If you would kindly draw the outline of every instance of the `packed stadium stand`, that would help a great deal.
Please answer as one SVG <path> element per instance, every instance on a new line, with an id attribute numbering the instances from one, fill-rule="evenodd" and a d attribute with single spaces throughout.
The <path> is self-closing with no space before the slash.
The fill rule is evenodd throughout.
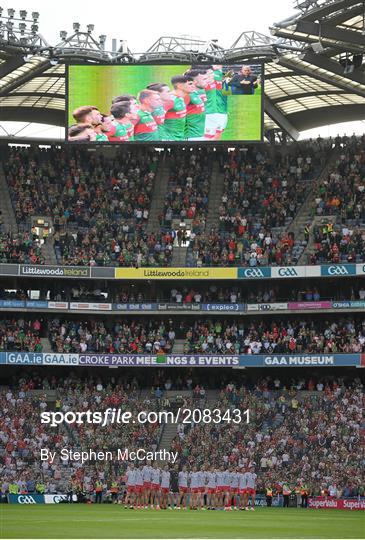
<path id="1" fill-rule="evenodd" d="M 95 462 L 81 464 L 66 460 L 41 463 L 33 458 L 45 443 L 72 447 L 74 451 L 89 448 L 96 437 L 100 442 L 100 448 L 116 449 L 128 444 L 131 449 L 147 445 L 155 449 L 161 444 L 168 425 L 148 424 L 140 428 L 125 425 L 108 429 L 95 425 L 60 424 L 56 429 L 46 425 L 38 426 L 38 415 L 52 404 L 55 411 L 102 411 L 111 406 L 127 407 L 132 412 L 153 410 L 174 411 L 179 404 L 196 409 L 213 408 L 250 410 L 252 417 L 251 423 L 240 428 L 227 423 L 213 424 L 172 424 L 171 449 L 179 452 L 179 467 L 211 470 L 223 467 L 232 471 L 254 463 L 258 479 L 258 490 L 262 491 L 266 485 L 278 486 L 279 491 L 283 481 L 295 485 L 299 478 L 305 477 L 312 493 L 320 493 L 335 484 L 339 494 L 356 495 L 363 494 L 363 485 L 359 465 L 361 454 L 362 385 L 359 378 L 330 376 L 319 374 L 292 377 L 290 373 L 255 378 L 228 379 L 213 390 L 202 384 L 193 374 L 184 372 L 175 378 L 160 370 L 151 376 L 155 386 L 142 387 L 134 375 L 109 378 L 89 375 L 86 379 L 71 373 L 60 377 L 42 372 L 20 376 L 15 386 L 5 386 L 0 393 L 1 408 L 8 413 L 1 419 L 0 464 L 3 486 L 15 477 L 26 492 L 36 491 L 34 486 L 41 480 L 45 484 L 47 493 L 62 493 L 67 491 L 70 477 L 77 479 L 88 497 L 93 497 L 97 479 L 109 487 L 114 479 L 124 486 L 126 465 L 105 464 L 102 468 Z"/>
<path id="2" fill-rule="evenodd" d="M 33 151 L 11 149 L 4 167 L 15 216 L 20 232 L 2 231 L 1 262 L 17 262 L 29 264 L 45 264 L 44 248 L 32 226 L 35 216 L 52 221 L 52 234 L 45 241 L 54 247 L 55 263 L 78 266 L 171 266 L 174 252 L 187 251 L 186 266 L 291 266 L 307 260 L 308 264 L 351 262 L 362 262 L 364 255 L 364 188 L 362 179 L 364 172 L 364 145 L 361 139 L 350 139 L 337 148 L 329 142 L 319 151 L 315 144 L 301 143 L 283 156 L 278 148 L 270 158 L 269 151 L 251 147 L 244 152 L 221 150 L 214 155 L 208 150 L 198 153 L 180 150 L 174 155 L 143 150 L 132 156 L 120 151 L 110 160 L 102 155 L 90 157 L 86 151 L 58 150 L 43 152 L 37 156 Z M 168 168 L 169 173 L 164 206 L 159 212 L 160 230 L 148 231 L 149 211 L 156 176 L 161 166 Z M 212 182 L 212 163 L 217 163 L 214 178 L 215 190 L 220 183 L 223 191 L 218 208 L 208 204 Z M 304 224 L 297 218 L 308 207 L 308 217 Z M 210 230 L 205 227 L 209 219 Z"/>

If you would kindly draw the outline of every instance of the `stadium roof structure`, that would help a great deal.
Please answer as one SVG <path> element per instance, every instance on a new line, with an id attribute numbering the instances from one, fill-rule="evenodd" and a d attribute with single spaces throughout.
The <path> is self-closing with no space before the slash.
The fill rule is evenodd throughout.
<path id="1" fill-rule="evenodd" d="M 365 44 L 365 0 L 306 0 L 297 3 L 295 15 L 272 26 L 270 37 L 256 32 L 243 32 L 228 49 L 221 47 L 217 40 L 205 41 L 183 37 L 163 36 L 144 53 L 132 53 L 123 41 L 118 48 L 114 39 L 112 51 L 105 51 L 106 36 L 93 37 L 94 25 L 88 25 L 86 31 L 81 31 L 79 23 L 74 23 L 72 33 L 60 32 L 61 42 L 53 46 L 49 45 L 38 31 L 38 13 L 33 12 L 31 18 L 27 18 L 27 12 L 20 10 L 20 18 L 15 17 L 15 10 L 8 10 L 8 15 L 0 17 L 0 111 L 2 120 L 35 122 L 63 126 L 65 117 L 65 62 L 125 64 L 126 63 L 149 63 L 200 62 L 231 63 L 249 62 L 256 59 L 265 62 L 265 132 L 267 136 L 276 132 L 285 133 L 296 140 L 300 131 L 329 124 L 365 119 L 365 66 L 363 59 Z"/>

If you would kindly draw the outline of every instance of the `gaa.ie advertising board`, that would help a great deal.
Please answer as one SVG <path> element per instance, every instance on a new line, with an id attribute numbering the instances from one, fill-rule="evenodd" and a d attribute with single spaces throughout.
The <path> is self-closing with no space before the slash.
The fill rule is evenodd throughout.
<path id="1" fill-rule="evenodd" d="M 227 368 L 250 367 L 304 367 L 363 366 L 365 361 L 365 355 L 357 354 L 299 354 L 287 355 L 279 354 L 213 355 L 185 355 L 181 354 L 157 355 L 125 354 L 98 354 L 94 353 L 84 354 L 60 353 L 0 352 L 0 365 L 42 365 L 52 366 L 121 367 L 125 366 L 142 367 L 152 366 L 163 367 L 221 367 Z"/>

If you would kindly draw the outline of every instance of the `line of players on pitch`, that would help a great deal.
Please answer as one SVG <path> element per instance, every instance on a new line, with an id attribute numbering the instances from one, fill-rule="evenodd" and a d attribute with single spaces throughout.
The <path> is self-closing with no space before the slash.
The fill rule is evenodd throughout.
<path id="1" fill-rule="evenodd" d="M 112 101 L 109 115 L 103 115 L 95 106 L 82 106 L 72 112 L 76 124 L 69 127 L 68 134 L 68 141 L 89 142 L 158 141 L 196 141 L 219 140 L 227 126 L 228 118 L 227 96 L 223 91 L 223 85 L 230 86 L 235 94 L 253 94 L 258 82 L 257 77 L 253 75 L 249 66 L 243 66 L 238 77 L 227 77 L 221 65 L 193 66 L 182 75 L 177 75 L 171 78 L 172 89 L 164 82 L 150 84 L 136 96 L 125 94 L 115 97 Z"/>
<path id="2" fill-rule="evenodd" d="M 256 491 L 256 475 L 253 467 L 224 469 L 224 467 L 214 469 L 207 467 L 198 468 L 194 466 L 190 472 L 185 465 L 180 472 L 176 469 L 170 470 L 168 464 L 160 469 L 156 463 L 152 466 L 148 464 L 142 467 L 132 464 L 128 467 L 125 477 L 127 492 L 124 506 L 136 509 L 146 508 L 168 509 L 186 510 L 187 506 L 191 509 L 214 510 L 218 509 L 231 510 L 254 510 Z M 251 499 L 251 504 L 249 509 L 249 499 Z"/>

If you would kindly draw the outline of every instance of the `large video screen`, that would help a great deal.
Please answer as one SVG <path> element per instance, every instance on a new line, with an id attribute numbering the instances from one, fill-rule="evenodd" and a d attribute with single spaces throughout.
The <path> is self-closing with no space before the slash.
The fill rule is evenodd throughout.
<path id="1" fill-rule="evenodd" d="M 178 65 L 72 65 L 68 66 L 67 142 L 108 143 L 150 143 L 209 142 L 228 141 L 233 142 L 260 141 L 262 137 L 263 103 L 263 64 L 209 65 Z"/>

